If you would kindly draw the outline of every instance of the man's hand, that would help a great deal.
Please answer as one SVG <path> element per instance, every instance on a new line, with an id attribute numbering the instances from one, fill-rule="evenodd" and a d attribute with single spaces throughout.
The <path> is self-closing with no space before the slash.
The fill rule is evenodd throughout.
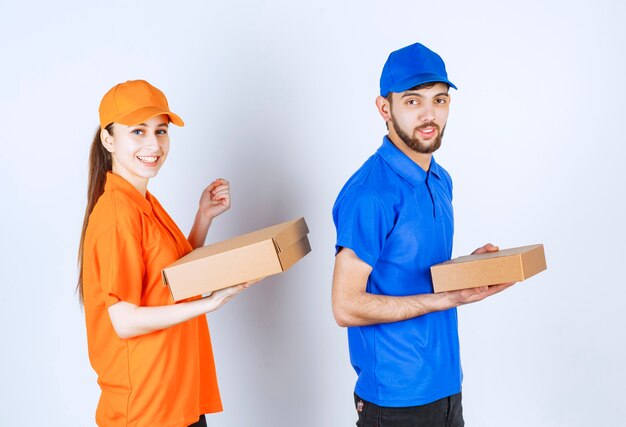
<path id="1" fill-rule="evenodd" d="M 472 252 L 472 255 L 476 254 L 480 254 L 490 252 L 495 252 L 499 251 L 499 247 L 494 245 L 490 243 L 488 243 L 482 246 L 483 247 L 478 248 Z"/>
<path id="2" fill-rule="evenodd" d="M 488 297 L 498 293 L 514 285 L 517 282 L 508 282 L 510 283 L 499 284 L 488 286 L 444 292 L 432 295 L 440 297 L 436 304 L 439 309 L 443 310 L 480 301 Z"/>

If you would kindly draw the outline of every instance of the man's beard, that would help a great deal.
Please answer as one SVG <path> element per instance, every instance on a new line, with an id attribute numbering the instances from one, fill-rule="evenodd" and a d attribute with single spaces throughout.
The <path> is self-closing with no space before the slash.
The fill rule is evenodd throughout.
<path id="1" fill-rule="evenodd" d="M 429 144 L 424 143 L 416 137 L 413 137 L 407 134 L 398 124 L 392 113 L 392 124 L 397 135 L 407 146 L 417 153 L 426 154 L 431 154 L 440 148 L 445 129 L 445 125 L 441 132 L 439 126 L 432 122 L 427 123 L 413 129 L 414 134 L 420 129 L 427 127 L 433 127 L 436 129 L 437 135 Z"/>

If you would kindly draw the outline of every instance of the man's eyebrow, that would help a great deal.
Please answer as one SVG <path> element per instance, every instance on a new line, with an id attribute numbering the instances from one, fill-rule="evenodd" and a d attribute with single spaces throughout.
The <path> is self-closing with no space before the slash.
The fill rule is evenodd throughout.
<path id="1" fill-rule="evenodd" d="M 415 91 L 406 91 L 408 92 L 404 92 L 401 97 L 402 98 L 410 96 L 415 96 L 421 98 L 425 97 L 421 94 Z M 444 96 L 449 97 L 449 93 L 447 92 L 442 92 L 433 96 L 433 97 L 437 97 Z"/>
<path id="2" fill-rule="evenodd" d="M 423 98 L 423 95 L 415 91 L 407 91 L 403 93 L 401 97 L 402 98 L 410 96 L 416 96 L 422 98 Z"/>

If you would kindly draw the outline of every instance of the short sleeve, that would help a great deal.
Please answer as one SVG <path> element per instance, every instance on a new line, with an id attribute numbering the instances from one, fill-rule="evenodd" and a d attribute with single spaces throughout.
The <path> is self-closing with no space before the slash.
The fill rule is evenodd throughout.
<path id="1" fill-rule="evenodd" d="M 336 253 L 343 247 L 353 250 L 360 259 L 373 267 L 376 263 L 384 247 L 385 241 L 389 231 L 389 222 L 385 215 L 385 210 L 378 194 L 367 186 L 353 186 L 339 196 L 333 209 L 333 218 L 337 232 Z"/>
<path id="2" fill-rule="evenodd" d="M 102 287 L 105 304 L 108 307 L 120 301 L 128 302 L 140 306 L 142 291 L 142 287 L 145 270 L 145 265 L 143 260 L 141 239 L 133 233 L 113 226 L 98 237 L 93 250 L 93 264 L 95 268 L 96 279 Z"/>

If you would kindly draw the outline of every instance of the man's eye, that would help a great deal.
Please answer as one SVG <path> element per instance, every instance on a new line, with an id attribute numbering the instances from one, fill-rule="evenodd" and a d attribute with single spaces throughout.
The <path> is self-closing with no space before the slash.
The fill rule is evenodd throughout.
<path id="1" fill-rule="evenodd" d="M 156 134 L 159 135 L 165 135 L 167 134 L 167 130 L 161 129 L 160 129 L 156 131 Z"/>
<path id="2" fill-rule="evenodd" d="M 139 129 L 135 129 L 130 132 L 136 135 L 141 135 L 143 132 L 143 130 Z"/>
<path id="3" fill-rule="evenodd" d="M 418 103 L 418 101 L 413 99 L 414 100 L 408 100 L 407 103 L 409 105 L 417 105 Z"/>
<path id="4" fill-rule="evenodd" d="M 436 100 L 436 103 L 439 104 L 443 104 L 447 103 L 447 99 L 443 98 L 440 98 Z"/>

